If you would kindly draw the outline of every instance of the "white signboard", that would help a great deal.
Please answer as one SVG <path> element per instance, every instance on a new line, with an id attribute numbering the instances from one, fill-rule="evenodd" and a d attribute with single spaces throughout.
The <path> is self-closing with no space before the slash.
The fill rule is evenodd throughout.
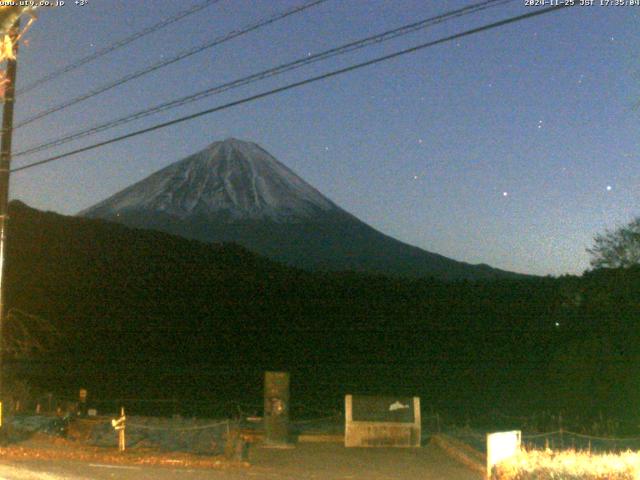
<path id="1" fill-rule="evenodd" d="M 519 452 L 521 444 L 521 431 L 510 431 L 506 432 L 502 432 L 487 434 L 487 478 L 491 478 L 491 474 L 493 466 L 504 460 L 513 456 Z"/>

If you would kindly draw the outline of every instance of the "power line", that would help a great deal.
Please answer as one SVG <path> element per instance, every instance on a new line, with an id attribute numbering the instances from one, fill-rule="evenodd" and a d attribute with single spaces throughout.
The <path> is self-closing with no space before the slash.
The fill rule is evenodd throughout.
<path id="1" fill-rule="evenodd" d="M 325 2 L 329 0 L 312 0 L 312 1 L 277 14 L 249 25 L 239 30 L 234 30 L 222 36 L 217 37 L 211 41 L 199 46 L 184 51 L 173 57 L 154 64 L 145 68 L 129 74 L 121 78 L 38 113 L 18 123 L 14 128 L 15 130 L 34 122 L 47 116 L 94 97 L 100 94 L 138 78 L 165 67 L 203 51 L 231 40 L 310 8 Z"/>
<path id="2" fill-rule="evenodd" d="M 75 155 L 144 134 L 203 116 L 270 96 L 302 86 L 349 72 L 434 46 L 456 39 L 464 37 L 555 11 L 568 7 L 570 5 L 559 5 L 545 8 L 492 23 L 433 41 L 425 43 L 343 68 L 267 91 L 225 104 L 136 131 L 58 155 L 12 169 L 12 173 L 28 169 Z"/>
<path id="3" fill-rule="evenodd" d="M 17 95 L 21 95 L 28 92 L 45 83 L 53 80 L 67 73 L 76 69 L 105 55 L 121 48 L 135 41 L 136 40 L 163 28 L 219 2 L 221 0 L 205 0 L 204 2 L 192 7 L 142 30 L 130 36 L 120 40 L 91 54 L 50 73 L 17 91 Z"/>
<path id="4" fill-rule="evenodd" d="M 34 146 L 14 154 L 14 158 L 48 149 L 57 146 L 122 125 L 135 121 L 160 112 L 172 109 L 233 89 L 243 86 L 314 63 L 403 36 L 433 25 L 508 3 L 515 0 L 487 0 L 482 2 L 426 19 L 340 46 L 309 56 L 304 57 L 245 77 L 221 84 L 181 98 L 160 104 L 96 126 L 69 134 L 63 137 Z"/>

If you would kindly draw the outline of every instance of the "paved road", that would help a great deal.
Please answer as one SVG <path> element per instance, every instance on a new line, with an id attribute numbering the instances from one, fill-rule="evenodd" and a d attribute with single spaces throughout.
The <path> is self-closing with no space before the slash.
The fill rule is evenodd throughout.
<path id="1" fill-rule="evenodd" d="M 32 461 L 0 465 L 0 478 L 8 480 L 103 480 L 110 479 L 133 480 L 252 480 L 256 479 L 275 480 L 421 480 L 478 480 L 480 477 L 446 456 L 438 447 L 429 445 L 420 449 L 347 449 L 337 444 L 298 444 L 295 449 L 286 450 L 253 448 L 250 452 L 251 467 L 240 467 L 214 470 L 177 469 L 137 466 L 120 466 L 62 461 Z"/>

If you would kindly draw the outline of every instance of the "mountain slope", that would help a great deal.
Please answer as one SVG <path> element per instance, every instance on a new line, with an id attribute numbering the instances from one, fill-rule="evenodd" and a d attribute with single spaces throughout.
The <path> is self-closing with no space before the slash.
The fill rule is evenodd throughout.
<path id="1" fill-rule="evenodd" d="M 140 228 L 153 229 L 207 242 L 235 242 L 272 259 L 309 270 L 351 270 L 410 277 L 434 276 L 445 279 L 480 279 L 517 276 L 485 265 L 471 265 L 414 247 L 382 234 L 336 205 L 256 144 L 228 138 L 161 170 L 79 214 L 91 218 L 101 218 Z"/>

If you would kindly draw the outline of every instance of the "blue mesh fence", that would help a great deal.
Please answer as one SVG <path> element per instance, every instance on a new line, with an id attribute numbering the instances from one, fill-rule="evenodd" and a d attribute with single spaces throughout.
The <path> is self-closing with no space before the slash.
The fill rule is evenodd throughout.
<path id="1" fill-rule="evenodd" d="M 14 415 L 8 416 L 4 419 L 5 429 L 11 442 L 23 440 L 31 436 L 36 433 L 43 433 L 56 436 L 65 436 L 67 432 L 69 424 L 69 417 L 30 415 L 25 414 L 23 415 Z"/>
<path id="2" fill-rule="evenodd" d="M 142 448 L 164 452 L 183 452 L 204 455 L 236 455 L 235 449 L 242 448 L 242 439 L 239 434 L 240 422 L 232 420 L 216 420 L 206 419 L 126 416 L 126 440 L 127 448 Z M 19 442 L 27 439 L 37 433 L 69 437 L 90 445 L 109 448 L 118 448 L 118 437 L 110 417 L 97 417 L 79 418 L 75 416 L 60 417 L 48 415 L 13 415 L 5 418 L 5 430 L 10 442 Z"/>
<path id="3" fill-rule="evenodd" d="M 126 418 L 126 436 L 127 448 L 149 448 L 164 451 L 174 451 L 212 455 L 223 454 L 230 434 L 238 430 L 238 423 L 227 420 L 214 420 L 175 418 L 147 417 L 133 417 Z M 116 433 L 109 419 L 104 421 L 95 421 L 90 431 L 88 443 L 96 446 L 116 448 L 118 444 Z"/>

